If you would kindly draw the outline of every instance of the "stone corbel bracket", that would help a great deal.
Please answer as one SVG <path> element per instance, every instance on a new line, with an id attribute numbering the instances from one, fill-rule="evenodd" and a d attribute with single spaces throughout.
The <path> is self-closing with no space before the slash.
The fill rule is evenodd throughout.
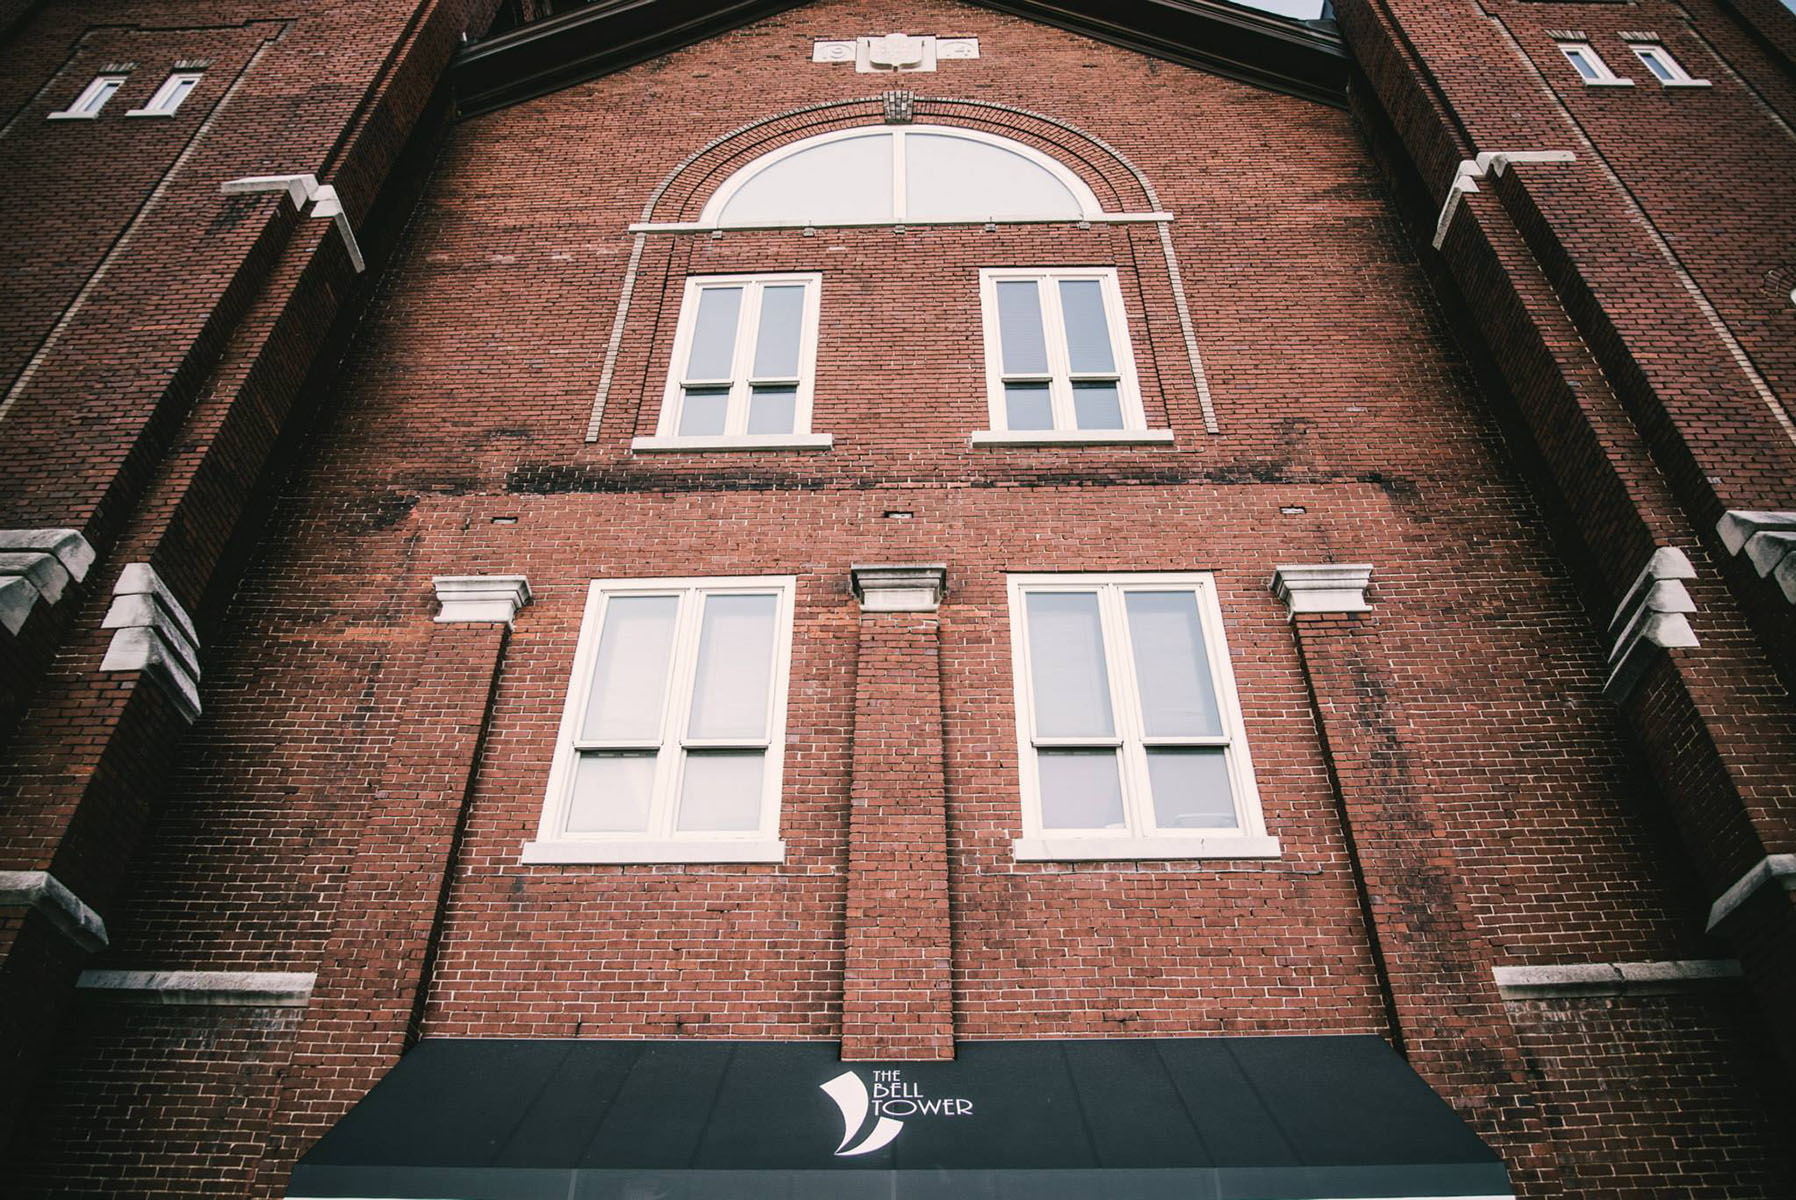
<path id="1" fill-rule="evenodd" d="M 526 577 L 519 575 L 495 575 L 491 576 L 437 576 L 432 579 L 440 609 L 434 619 L 434 623 L 503 623 L 510 626 L 518 610 L 529 603 L 532 597 Z"/>
<path id="2" fill-rule="evenodd" d="M 197 630 L 187 612 L 148 563 L 128 563 L 114 588 L 114 598 L 101 627 L 116 630 L 99 669 L 109 672 L 139 671 L 161 683 L 189 723 L 201 713 Z"/>
<path id="3" fill-rule="evenodd" d="M 24 871 L 0 870 L 0 907 L 21 907 L 35 909 L 75 945 L 88 952 L 96 952 L 107 947 L 108 937 L 103 918 L 47 871 L 37 870 Z"/>
<path id="4" fill-rule="evenodd" d="M 1269 585 L 1278 598 L 1287 605 L 1289 619 L 1305 613 L 1348 613 L 1370 611 L 1365 595 L 1373 564 L 1288 564 L 1277 566 Z"/>
<path id="5" fill-rule="evenodd" d="M 298 174 L 243 177 L 226 181 L 220 185 L 220 194 L 235 195 L 275 192 L 286 192 L 298 211 L 303 212 L 309 202 L 312 206 L 311 217 L 318 219 L 331 219 L 341 237 L 356 273 L 365 272 L 366 264 L 347 214 L 333 185 L 319 183 L 314 174 Z"/>
<path id="6" fill-rule="evenodd" d="M 946 569 L 944 564 L 882 565 L 856 565 L 851 568 L 851 581 L 854 594 L 860 600 L 863 612 L 936 612 L 946 592 Z"/>
<path id="7" fill-rule="evenodd" d="M 1695 577 L 1695 569 L 1683 552 L 1673 547 L 1662 547 L 1655 551 L 1624 597 L 1611 620 L 1609 630 L 1614 639 L 1608 660 L 1610 670 L 1603 693 L 1615 703 L 1623 702 L 1644 672 L 1651 655 L 1648 647 L 1695 647 L 1700 644 L 1685 615 L 1697 609 L 1682 581 Z"/>
<path id="8" fill-rule="evenodd" d="M 1518 163 L 1569 163 L 1577 160 L 1572 151 L 1550 150 L 1546 151 L 1499 151 L 1479 153 L 1475 159 L 1462 160 L 1458 165 L 1438 218 L 1432 244 L 1437 251 L 1441 248 L 1452 219 L 1466 194 L 1479 191 L 1476 180 L 1502 176 L 1510 164 Z"/>
<path id="9" fill-rule="evenodd" d="M 49 606 L 59 602 L 69 581 L 82 582 L 95 560 L 95 552 L 80 532 L 69 528 L 0 530 L 0 626 L 17 636 L 40 598 Z"/>
<path id="10" fill-rule="evenodd" d="M 1761 578 L 1770 577 L 1779 587 L 1788 603 L 1796 604 L 1796 512 L 1729 510 L 1718 522 L 1717 531 L 1730 555 L 1739 556 L 1743 551 Z"/>

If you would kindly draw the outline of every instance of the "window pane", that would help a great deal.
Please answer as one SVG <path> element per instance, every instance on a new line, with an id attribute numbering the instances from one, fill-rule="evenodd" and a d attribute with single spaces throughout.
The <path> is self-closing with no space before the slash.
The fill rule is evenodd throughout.
<path id="1" fill-rule="evenodd" d="M 713 831 L 752 831 L 759 828 L 762 794 L 764 751 L 747 752 L 690 752 L 686 759 L 676 828 L 682 832 Z"/>
<path id="2" fill-rule="evenodd" d="M 1222 728 L 1193 592 L 1141 591 L 1124 594 L 1146 736 L 1220 736 Z"/>
<path id="3" fill-rule="evenodd" d="M 915 220 L 982 220 L 994 217 L 1063 217 L 1076 221 L 1082 214 L 1073 193 L 1050 172 L 1024 156 L 1002 148 L 968 138 L 939 134 L 909 133 L 906 138 L 907 218 Z"/>
<path id="4" fill-rule="evenodd" d="M 1673 73 L 1662 60 L 1658 52 L 1648 52 L 1640 56 L 1652 72 L 1663 82 L 1668 82 L 1675 78 Z"/>
<path id="5" fill-rule="evenodd" d="M 1041 801 L 1043 829 L 1123 829 L 1125 824 L 1120 783 L 1115 752 L 1109 749 L 1098 751 L 1039 751 L 1037 759 Z"/>
<path id="6" fill-rule="evenodd" d="M 648 739 L 659 737 L 678 598 L 674 596 L 620 596 L 608 600 L 589 700 L 581 735 L 584 741 L 608 741 Z"/>
<path id="7" fill-rule="evenodd" d="M 794 432 L 797 388 L 788 386 L 754 387 L 751 393 L 747 430 L 751 434 L 781 434 Z"/>
<path id="8" fill-rule="evenodd" d="M 1113 430 L 1124 428 L 1118 385 L 1114 382 L 1078 382 L 1073 385 L 1073 394 L 1076 428 L 1083 429 Z"/>
<path id="9" fill-rule="evenodd" d="M 739 287 L 707 287 L 701 289 L 686 377 L 695 380 L 727 380 L 733 378 L 733 357 L 743 289 Z"/>
<path id="10" fill-rule="evenodd" d="M 1006 403 L 1006 427 L 1010 430 L 1048 430 L 1053 428 L 1052 408 L 1048 383 L 1016 384 L 1004 384 Z"/>
<path id="11" fill-rule="evenodd" d="M 576 758 L 576 772 L 567 825 L 568 833 L 646 832 L 656 759 L 653 752 L 635 754 L 583 753 Z"/>
<path id="12" fill-rule="evenodd" d="M 1580 50 L 1567 50 L 1566 54 L 1580 75 L 1586 79 L 1595 79 L 1600 76 L 1593 64 L 1587 60 L 1584 52 Z"/>
<path id="13" fill-rule="evenodd" d="M 782 285 L 763 288 L 753 372 L 756 378 L 796 378 L 798 374 L 800 336 L 806 288 L 802 285 Z"/>
<path id="14" fill-rule="evenodd" d="M 98 84 L 79 106 L 76 111 L 86 114 L 98 112 L 122 86 L 122 80 L 108 79 Z"/>
<path id="15" fill-rule="evenodd" d="M 167 96 L 163 97 L 157 107 L 158 111 L 173 111 L 178 109 L 190 91 L 196 86 L 197 80 L 193 79 L 181 79 L 176 81 Z"/>
<path id="16" fill-rule="evenodd" d="M 685 392 L 677 432 L 681 436 L 700 436 L 719 435 L 724 432 L 727 413 L 729 392 L 727 388 L 687 388 Z"/>
<path id="17" fill-rule="evenodd" d="M 1224 750 L 1218 749 L 1149 750 L 1147 756 L 1156 825 L 1164 829 L 1233 829 L 1239 827 L 1229 783 Z"/>
<path id="18" fill-rule="evenodd" d="M 796 153 L 766 168 L 739 189 L 720 213 L 719 224 L 727 225 L 775 223 L 883 221 L 893 220 L 892 134 L 883 131 L 822 144 Z"/>
<path id="19" fill-rule="evenodd" d="M 1040 298 L 1036 282 L 1032 280 L 998 281 L 996 288 L 999 315 L 1001 350 L 1004 374 L 1044 374 L 1048 371 Z"/>
<path id="20" fill-rule="evenodd" d="M 1030 670 L 1033 688 L 1036 735 L 1047 737 L 1111 736 L 1113 724 L 1097 596 L 1090 592 L 1031 592 L 1026 595 Z"/>
<path id="21" fill-rule="evenodd" d="M 1059 284 L 1060 296 L 1071 370 L 1076 373 L 1086 372 L 1099 373 L 1114 372 L 1115 365 L 1100 284 L 1098 280 L 1061 280 Z"/>
<path id="22" fill-rule="evenodd" d="M 714 595 L 706 597 L 688 735 L 694 738 L 754 738 L 765 737 L 777 597 L 766 595 Z"/>

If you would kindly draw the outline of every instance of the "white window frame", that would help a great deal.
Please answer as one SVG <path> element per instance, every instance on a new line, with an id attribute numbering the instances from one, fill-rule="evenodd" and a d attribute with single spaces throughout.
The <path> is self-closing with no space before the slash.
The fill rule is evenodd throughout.
<path id="1" fill-rule="evenodd" d="M 536 840 L 523 844 L 522 862 L 577 864 L 784 862 L 785 843 L 778 837 L 795 600 L 795 576 L 770 576 L 602 579 L 590 585 Z M 705 596 L 772 593 L 778 597 L 766 738 L 700 740 L 687 738 Z M 672 645 L 670 671 L 658 737 L 637 742 L 587 743 L 579 735 L 592 688 L 607 604 L 617 596 L 681 596 Z M 674 828 L 686 749 L 765 749 L 762 807 L 758 828 L 752 831 L 683 833 Z M 578 834 L 565 831 L 580 749 L 631 748 L 656 750 L 657 761 L 647 832 Z"/>
<path id="2" fill-rule="evenodd" d="M 1663 44 L 1658 42 L 1629 42 L 1629 47 L 1660 85 L 1667 88 L 1704 88 L 1712 86 L 1711 80 L 1693 78 Z M 1665 75 L 1654 69 L 1655 63 L 1664 69 Z"/>
<path id="3" fill-rule="evenodd" d="M 174 117 L 189 95 L 196 91 L 204 75 L 204 71 L 176 71 L 167 76 L 157 90 L 142 107 L 126 111 L 126 117 Z M 185 83 L 190 85 L 183 91 L 180 86 Z"/>
<path id="4" fill-rule="evenodd" d="M 1634 80 L 1616 76 L 1606 62 L 1589 41 L 1568 40 L 1555 43 L 1568 62 L 1577 77 L 1585 86 L 1598 87 L 1633 87 Z M 1587 77 L 1577 66 L 1577 61 L 1581 56 L 1597 73 L 1595 77 Z"/>
<path id="5" fill-rule="evenodd" d="M 1017 444 L 1062 445 L 1173 441 L 1172 430 L 1147 429 L 1128 325 L 1115 267 L 1059 267 L 1051 268 L 987 268 L 979 272 L 989 428 L 972 434 L 971 443 L 976 446 Z M 1071 372 L 1058 284 L 1066 280 L 1098 280 L 1117 370 L 1115 374 L 1124 426 L 1121 430 L 1083 430 L 1076 428 L 1072 384 L 1083 379 L 1108 380 L 1112 375 Z M 1040 298 L 1049 370 L 1044 374 L 1005 373 L 1003 366 L 997 284 L 1012 281 L 1035 282 Z M 1048 382 L 1055 425 L 1054 429 L 1013 431 L 1008 428 L 1004 388 L 1006 382 Z"/>
<path id="6" fill-rule="evenodd" d="M 907 138 L 912 135 L 944 136 L 981 143 L 1015 154 L 1047 171 L 1071 193 L 1079 209 L 1078 215 L 1043 218 L 1025 214 L 991 214 L 979 219 L 998 223 L 1048 221 L 1056 223 L 1158 217 L 1165 214 L 1107 214 L 1089 185 L 1063 163 L 1033 147 L 1011 139 L 962 127 L 925 124 L 902 126 L 858 126 L 810 137 L 778 148 L 745 165 L 722 184 L 705 205 L 699 219 L 691 228 L 763 228 L 810 227 L 811 221 L 799 212 L 790 220 L 772 224 L 718 225 L 721 215 L 740 190 L 766 170 L 791 157 L 827 143 L 864 137 L 885 137 L 890 140 L 892 153 L 893 219 L 850 222 L 846 225 L 967 224 L 968 219 L 918 221 L 907 216 Z M 824 222 L 834 228 L 843 223 Z"/>
<path id="7" fill-rule="evenodd" d="M 634 438 L 631 449 L 640 452 L 709 450 L 828 449 L 833 443 L 833 435 L 811 433 L 822 281 L 820 272 L 692 276 L 686 280 L 656 435 Z M 763 293 L 768 286 L 805 285 L 797 378 L 764 378 L 751 375 Z M 696 327 L 701 291 L 716 287 L 742 287 L 745 295 L 738 316 L 731 377 L 727 380 L 689 378 L 685 375 Z M 748 434 L 746 428 L 752 387 L 771 384 L 796 385 L 793 432 L 777 434 Z M 684 436 L 677 433 L 686 387 L 723 387 L 727 382 L 729 393 L 725 430 L 722 435 Z"/>
<path id="8" fill-rule="evenodd" d="M 95 76 L 75 99 L 64 109 L 47 114 L 47 120 L 96 120 L 111 99 L 123 88 L 129 77 L 127 72 L 104 72 Z"/>
<path id="9" fill-rule="evenodd" d="M 1011 574 L 1007 580 L 1024 835 L 1012 843 L 1016 861 L 1115 860 L 1222 858 L 1277 858 L 1280 842 L 1266 832 L 1212 572 Z M 1030 592 L 1097 592 L 1115 738 L 1038 738 L 1034 733 L 1026 597 Z M 1125 589 L 1194 593 L 1223 731 L 1219 737 L 1145 737 L 1123 595 Z M 1093 746 L 1107 743 L 1118 747 L 1127 831 L 1042 829 L 1036 748 Z M 1146 748 L 1152 746 L 1223 746 L 1238 817 L 1237 830 L 1159 830 L 1155 826 L 1147 779 Z"/>

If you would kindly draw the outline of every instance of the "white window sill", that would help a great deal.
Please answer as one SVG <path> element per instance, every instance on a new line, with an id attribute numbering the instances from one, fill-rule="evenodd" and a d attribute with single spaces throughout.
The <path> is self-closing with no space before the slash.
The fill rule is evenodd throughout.
<path id="1" fill-rule="evenodd" d="M 777 450 L 827 450 L 833 446 L 833 435 L 828 433 L 756 435 L 727 435 L 700 437 L 637 437 L 632 440 L 631 450 L 638 453 Z"/>
<path id="2" fill-rule="evenodd" d="M 1171 444 L 1175 439 L 1171 429 L 1145 429 L 1141 430 L 1060 430 L 1014 431 L 983 430 L 971 433 L 970 443 L 973 447 L 1014 445 L 1063 446 L 1125 444 Z"/>
<path id="3" fill-rule="evenodd" d="M 1687 80 L 1662 81 L 1661 86 L 1668 88 L 1712 88 L 1712 81 L 1705 79 L 1692 79 Z"/>
<path id="4" fill-rule="evenodd" d="M 1634 80 L 1627 78 L 1619 78 L 1607 80 L 1584 80 L 1585 87 L 1631 87 L 1635 86 Z"/>
<path id="5" fill-rule="evenodd" d="M 526 864 L 670 864 L 747 863 L 784 863 L 786 846 L 781 839 L 747 840 L 675 840 L 607 841 L 534 841 L 523 843 L 521 861 Z"/>
<path id="6" fill-rule="evenodd" d="M 132 117 L 171 118 L 177 115 L 176 111 L 164 110 L 136 109 L 126 111 L 125 116 Z"/>
<path id="7" fill-rule="evenodd" d="M 46 120 L 97 120 L 100 113 L 81 113 L 61 111 L 46 114 Z"/>
<path id="8" fill-rule="evenodd" d="M 1279 858 L 1281 853 L 1278 839 L 1270 836 L 1221 835 L 1210 836 L 1189 835 L 1142 838 L 1116 837 L 1025 837 L 1013 841 L 1013 857 L 1018 862 L 1065 861 L 1228 859 Z"/>

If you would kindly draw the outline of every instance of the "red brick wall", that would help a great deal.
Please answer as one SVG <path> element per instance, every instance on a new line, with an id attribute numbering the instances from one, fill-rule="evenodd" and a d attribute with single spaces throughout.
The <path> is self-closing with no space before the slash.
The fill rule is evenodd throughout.
<path id="1" fill-rule="evenodd" d="M 950 594 L 939 616 L 953 1031 L 958 1038 L 1388 1031 L 1387 1013 L 1294 633 L 1265 583 L 1279 562 L 1372 561 L 1381 658 L 1402 707 L 1412 788 L 1435 808 L 1480 945 L 1452 943 L 1457 975 L 1407 959 L 1432 1029 L 1489 1000 L 1489 965 L 1705 957 L 1722 951 L 1699 932 L 1706 899 L 1670 852 L 1615 710 L 1600 698 L 1605 653 L 1434 299 L 1372 160 L 1347 113 L 1179 69 L 980 9 L 924 1 L 901 7 L 827 2 L 456 127 L 258 556 L 210 647 L 203 716 L 151 842 L 135 863 L 107 965 L 311 969 L 335 945 L 357 970 L 355 863 L 404 856 L 398 831 L 362 844 L 370 788 L 391 748 L 442 708 L 420 701 L 432 574 L 525 573 L 535 594 L 507 646 L 444 911 L 413 934 L 441 939 L 421 1024 L 425 1035 L 841 1037 L 860 613 L 847 585 L 852 562 L 947 562 Z M 983 58 L 901 81 L 923 95 L 984 99 L 1059 117 L 1113 144 L 1153 181 L 1172 228 L 1223 433 L 1207 436 L 1152 229 L 909 229 L 651 238 L 598 442 L 583 441 L 636 219 L 646 196 L 687 154 L 747 120 L 804 104 L 869 97 L 893 81 L 809 61 L 810 40 L 900 27 L 980 37 Z M 1275 860 L 1019 865 L 1009 846 L 1021 830 L 1005 572 L 1213 570 Z M 781 866 L 524 866 L 518 848 L 535 833 L 590 579 L 757 573 L 799 577 L 780 832 L 788 857 Z M 986 425 L 976 284 L 978 267 L 1023 263 L 1117 267 L 1150 424 L 1175 429 L 1174 447 L 970 449 L 966 435 Z M 627 438 L 653 430 L 685 273 L 750 269 L 821 271 L 823 312 L 813 428 L 836 436 L 830 452 L 632 457 Z M 1569 1081 L 1606 1067 L 1576 1049 L 1537 1067 L 1568 1119 L 1543 1153 L 1590 1195 L 1605 1185 L 1562 1164 L 1602 1152 L 1605 1105 L 1668 1144 L 1685 1176 L 1714 1177 L 1716 1125 L 1762 1154 L 1766 1133 L 1730 1098 L 1706 1092 L 1684 1113 L 1618 1088 L 1597 1096 Z M 156 1142 L 153 1116 L 111 1106 L 70 1122 L 42 1153 L 64 1156 L 101 1121 L 120 1156 Z M 1128 177 L 1090 143 L 1021 117 L 1006 120 L 1130 204 Z M 1455 1069 L 1451 1044 L 1417 1066 L 1454 1099 L 1510 1086 L 1502 1054 Z M 1691 1072 L 1721 1074 L 1725 1047 L 1689 1048 Z M 215 1068 L 256 1072 L 286 1051 L 268 1048 Z M 305 1121 L 283 1109 L 270 1123 L 281 1137 Z"/>

